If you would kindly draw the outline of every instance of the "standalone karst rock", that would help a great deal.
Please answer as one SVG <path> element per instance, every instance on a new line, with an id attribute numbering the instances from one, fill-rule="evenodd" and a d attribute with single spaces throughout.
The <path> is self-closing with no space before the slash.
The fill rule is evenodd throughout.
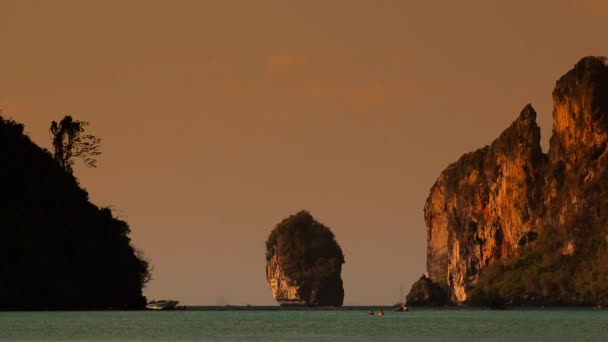
<path id="1" fill-rule="evenodd" d="M 425 275 L 423 275 L 420 279 L 413 284 L 411 289 L 406 298 L 407 304 L 414 306 L 418 305 L 435 306 L 441 306 L 447 303 L 446 293 L 440 286 Z"/>
<path id="2" fill-rule="evenodd" d="M 431 190 L 425 206 L 425 219 L 427 227 L 427 270 L 430 281 L 446 293 L 446 303 L 460 304 L 467 303 L 484 305 L 497 302 L 509 304 L 534 305 L 604 305 L 608 300 L 608 65 L 605 57 L 586 57 L 558 81 L 554 91 L 553 132 L 548 153 L 544 155 L 540 146 L 540 130 L 535 121 L 537 113 L 528 104 L 517 118 L 491 145 L 464 155 L 441 173 Z M 423 301 L 416 304 L 431 304 Z"/>
<path id="3" fill-rule="evenodd" d="M 23 125 L 0 118 L 0 270 L 0 310 L 13 309 L 43 310 L 72 309 L 136 309 L 145 307 L 146 299 L 142 294 L 142 287 L 149 278 L 148 263 L 140 257 L 132 247 L 128 236 L 130 229 L 126 222 L 114 218 L 110 210 L 98 207 L 89 202 L 87 192 L 80 188 L 75 178 L 60 167 L 49 152 L 38 147 L 23 133 Z"/>
<path id="4" fill-rule="evenodd" d="M 302 211 L 285 219 L 274 228 L 266 242 L 266 274 L 268 283 L 275 299 L 281 306 L 342 306 L 344 294 L 341 270 L 344 259 L 342 251 L 330 229 L 317 221 L 306 211 Z"/>

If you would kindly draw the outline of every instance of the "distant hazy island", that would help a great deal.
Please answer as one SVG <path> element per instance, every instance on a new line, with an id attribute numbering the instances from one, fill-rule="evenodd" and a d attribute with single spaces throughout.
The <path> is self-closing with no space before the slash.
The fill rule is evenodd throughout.
<path id="1" fill-rule="evenodd" d="M 406 301 L 411 305 L 435 305 L 458 304 L 486 305 L 499 304 L 522 305 L 561 305 L 604 306 L 608 304 L 608 59 L 601 57 L 585 57 L 574 68 L 558 80 L 554 91 L 553 132 L 548 153 L 543 153 L 540 144 L 540 130 L 536 123 L 536 114 L 531 105 L 525 107 L 517 120 L 489 146 L 464 155 L 441 173 L 431 190 L 425 206 L 425 219 L 428 230 L 427 275 L 414 284 Z"/>
<path id="2" fill-rule="evenodd" d="M 54 137 L 55 155 L 34 144 L 23 132 L 23 125 L 0 117 L 0 177 L 2 184 L 0 195 L 0 283 L 0 309 L 136 309 L 145 307 L 146 299 L 142 294 L 142 287 L 150 276 L 147 263 L 132 247 L 128 236 L 130 229 L 126 222 L 116 219 L 109 208 L 100 208 L 89 202 L 87 192 L 81 188 L 72 173 L 70 157 L 80 155 L 89 163 L 94 163 L 93 157 L 98 151 L 93 148 L 99 140 L 82 132 L 84 124 L 67 117 L 59 123 L 54 122 L 51 131 Z"/>
<path id="3" fill-rule="evenodd" d="M 342 251 L 330 229 L 317 221 L 306 211 L 302 211 L 285 219 L 274 228 L 266 242 L 266 272 L 267 280 L 275 298 L 281 306 L 339 306 L 343 304 L 344 292 L 341 271 L 344 258 Z"/>

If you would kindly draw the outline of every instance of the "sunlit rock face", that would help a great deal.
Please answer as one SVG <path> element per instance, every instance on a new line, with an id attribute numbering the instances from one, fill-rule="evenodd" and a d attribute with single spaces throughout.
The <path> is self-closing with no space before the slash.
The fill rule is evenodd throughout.
<path id="1" fill-rule="evenodd" d="M 540 130 L 536 123 L 536 113 L 529 104 L 523 110 L 518 119 L 489 146 L 463 156 L 443 172 L 432 188 L 425 207 L 425 220 L 428 228 L 428 273 L 432 280 L 448 288 L 452 302 L 464 302 L 467 298 L 467 288 L 470 283 L 474 283 L 483 267 L 496 259 L 508 258 L 517 247 L 520 238 L 536 228 L 535 215 L 537 208 L 537 200 L 541 195 L 546 158 L 542 153 L 540 145 Z"/>
<path id="2" fill-rule="evenodd" d="M 279 256 L 275 254 L 271 258 L 267 263 L 266 270 L 268 283 L 272 291 L 274 297 L 282 306 L 305 306 L 308 304 L 301 294 L 301 286 L 294 283 L 294 280 L 290 279 L 281 268 L 279 260 Z"/>
<path id="3" fill-rule="evenodd" d="M 536 122 L 536 113 L 530 104 L 526 106 L 515 121 L 490 145 L 465 155 L 445 169 L 432 187 L 424 209 L 428 243 L 427 258 L 427 270 L 430 280 L 445 290 L 450 301 L 457 304 L 466 302 L 471 288 L 476 284 L 482 271 L 493 262 L 505 262 L 517 256 L 522 247 L 537 243 L 544 234 L 559 234 L 563 241 L 563 250 L 571 255 L 576 254 L 585 240 L 581 233 L 602 230 L 602 240 L 608 236 L 599 226 L 608 215 L 602 206 L 608 196 L 606 149 L 608 140 L 608 67 L 605 58 L 586 57 L 557 82 L 553 96 L 555 105 L 553 133 L 548 154 L 543 154 L 540 145 L 540 130 Z"/>
<path id="4" fill-rule="evenodd" d="M 283 306 L 342 306 L 344 293 L 341 271 L 344 258 L 342 251 L 329 228 L 318 222 L 306 211 L 302 211 L 285 219 L 274 228 L 266 242 L 266 272 L 267 280 L 276 301 Z"/>

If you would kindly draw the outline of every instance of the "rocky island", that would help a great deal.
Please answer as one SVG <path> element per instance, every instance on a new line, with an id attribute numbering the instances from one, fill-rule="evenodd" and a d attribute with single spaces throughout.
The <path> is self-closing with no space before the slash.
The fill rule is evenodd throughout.
<path id="1" fill-rule="evenodd" d="M 110 209 L 97 207 L 89 201 L 87 192 L 80 187 L 75 177 L 60 166 L 50 153 L 34 144 L 24 132 L 24 126 L 13 121 L 0 118 L 0 244 L 0 310 L 139 309 L 145 307 L 146 299 L 142 294 L 142 287 L 150 278 L 148 264 L 131 245 L 129 237 L 130 229 L 127 223 L 114 217 Z"/>
<path id="2" fill-rule="evenodd" d="M 587 306 L 608 304 L 608 60 L 603 57 L 585 57 L 574 68 L 558 80 L 554 91 L 553 130 L 548 153 L 543 153 L 540 144 L 540 129 L 536 123 L 536 113 L 531 105 L 525 106 L 518 118 L 490 145 L 465 155 L 445 169 L 432 187 L 424 209 L 427 232 L 427 274 L 414 284 L 407 299 L 409 305 L 438 305 L 453 304 L 490 305 L 496 303 L 514 305 L 573 305 Z"/>
<path id="3" fill-rule="evenodd" d="M 275 299 L 282 306 L 339 306 L 343 304 L 344 292 L 341 271 L 344 258 L 342 251 L 330 229 L 324 225 L 316 221 L 308 211 L 302 211 L 285 219 L 274 228 L 266 242 L 266 277 Z"/>

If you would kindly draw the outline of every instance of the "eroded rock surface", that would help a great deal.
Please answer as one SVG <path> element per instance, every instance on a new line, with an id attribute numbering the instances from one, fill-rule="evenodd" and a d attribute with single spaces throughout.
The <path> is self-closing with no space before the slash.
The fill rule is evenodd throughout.
<path id="1" fill-rule="evenodd" d="M 342 251 L 330 229 L 317 221 L 306 211 L 302 211 L 287 218 L 277 225 L 271 233 L 266 243 L 266 270 L 267 280 L 275 299 L 281 306 L 341 306 L 343 302 L 344 292 L 341 276 L 341 270 L 344 259 Z"/>
<path id="2" fill-rule="evenodd" d="M 605 57 L 586 57 L 576 64 L 575 68 L 558 80 L 553 95 L 555 105 L 553 133 L 548 154 L 543 154 L 540 145 L 540 130 L 536 122 L 536 113 L 531 105 L 526 105 L 516 120 L 490 145 L 465 155 L 443 171 L 431 189 L 424 209 L 428 235 L 427 270 L 431 282 L 443 288 L 448 294 L 449 301 L 458 304 L 467 302 L 471 291 L 489 265 L 497 265 L 493 270 L 493 278 L 500 279 L 503 274 L 516 275 L 515 270 L 524 270 L 544 261 L 550 279 L 537 279 L 538 283 L 522 285 L 514 291 L 483 289 L 494 296 L 511 296 L 506 301 L 527 302 L 521 298 L 532 298 L 536 301 L 549 298 L 552 286 L 565 288 L 556 302 L 570 304 L 597 302 L 599 285 L 589 286 L 589 293 L 567 294 L 578 289 L 567 280 L 556 280 L 552 278 L 562 265 L 589 264 L 591 283 L 600 268 L 594 266 L 606 251 L 608 212 L 606 206 L 608 198 L 608 166 L 606 149 L 608 141 L 608 68 Z M 555 259 L 540 261 L 531 257 L 550 245 L 551 250 L 571 259 Z M 485 279 L 483 283 L 492 288 L 493 280 Z M 512 283 L 525 281 L 508 279 Z M 511 264 L 518 259 L 519 265 Z"/>
<path id="3" fill-rule="evenodd" d="M 273 294 L 273 296 L 281 305 L 288 306 L 304 306 L 308 305 L 307 301 L 303 298 L 300 285 L 296 284 L 296 282 L 287 276 L 281 268 L 278 254 L 274 254 L 267 263 L 266 269 L 267 279 Z"/>

